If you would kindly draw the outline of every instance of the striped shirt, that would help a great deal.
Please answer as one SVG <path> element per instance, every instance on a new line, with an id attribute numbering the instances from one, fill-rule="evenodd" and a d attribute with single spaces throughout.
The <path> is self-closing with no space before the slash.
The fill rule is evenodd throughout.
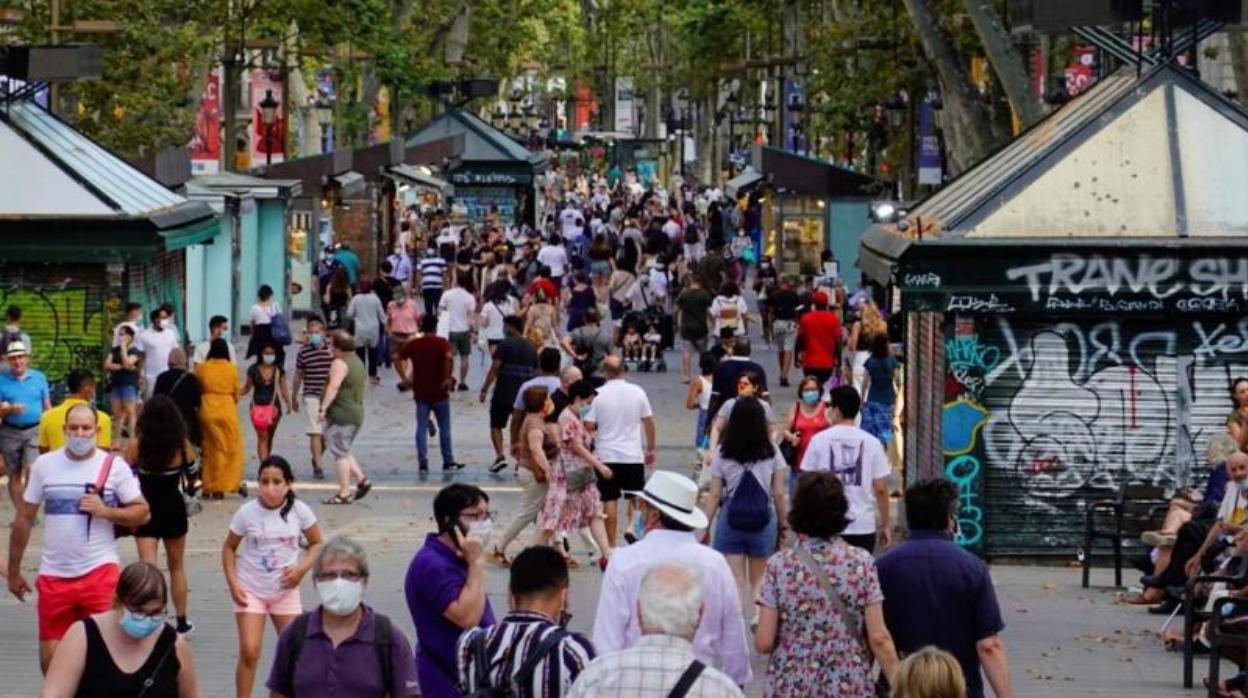
<path id="1" fill-rule="evenodd" d="M 593 661 L 576 682 L 565 698 L 661 698 L 669 694 L 695 658 L 691 644 L 686 639 L 662 635 L 644 635 L 631 648 L 605 654 Z M 708 665 L 694 682 L 686 694 L 687 698 L 744 698 L 741 690 L 726 674 Z"/>
<path id="2" fill-rule="evenodd" d="M 426 256 L 419 261 L 419 269 L 422 290 L 427 290 L 442 289 L 444 286 L 444 277 L 447 264 L 445 260 L 437 256 Z"/>
<path id="3" fill-rule="evenodd" d="M 474 642 L 479 633 L 485 633 L 485 647 L 490 669 L 489 674 L 491 686 L 498 688 L 508 685 L 532 650 L 552 633 L 564 631 L 543 614 L 529 611 L 513 611 L 498 624 L 488 628 L 472 630 L 461 635 L 457 648 L 457 663 L 461 691 L 466 695 L 478 690 Z M 524 685 L 517 687 L 519 698 L 558 698 L 567 695 L 572 683 L 594 657 L 594 651 L 589 641 L 579 634 L 568 632 L 556 647 L 537 663 L 529 681 Z"/>
<path id="4" fill-rule="evenodd" d="M 296 371 L 302 375 L 303 385 L 302 395 L 312 397 L 322 397 L 328 381 L 333 355 L 324 341 L 318 345 L 307 343 L 299 351 L 296 358 Z"/>

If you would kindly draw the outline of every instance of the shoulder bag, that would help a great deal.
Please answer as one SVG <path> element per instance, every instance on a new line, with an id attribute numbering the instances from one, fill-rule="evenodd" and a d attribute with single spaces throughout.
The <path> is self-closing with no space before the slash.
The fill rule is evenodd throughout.
<path id="1" fill-rule="evenodd" d="M 277 419 L 278 383 L 281 369 L 275 368 L 272 384 L 273 394 L 271 402 L 267 404 L 253 404 L 250 409 L 250 419 L 257 431 L 266 431 L 271 428 Z M 258 389 L 259 383 L 258 380 L 252 390 Z M 256 377 L 261 377 L 258 368 Z"/>

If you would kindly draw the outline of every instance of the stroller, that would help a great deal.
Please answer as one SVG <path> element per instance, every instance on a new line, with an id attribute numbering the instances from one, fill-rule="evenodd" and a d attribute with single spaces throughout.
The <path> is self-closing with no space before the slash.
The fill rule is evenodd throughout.
<path id="1" fill-rule="evenodd" d="M 664 351 L 674 348 L 674 324 L 672 316 L 664 311 L 662 307 L 652 303 L 646 291 L 647 284 L 643 278 L 641 294 L 645 306 L 641 309 L 627 311 L 621 321 L 621 330 L 617 336 L 617 343 L 620 347 L 626 363 L 631 370 L 652 371 L 662 373 L 667 371 L 667 366 L 664 356 Z M 645 339 L 641 347 L 627 345 L 627 337 L 633 331 Z M 652 336 L 651 328 L 656 331 L 657 336 Z"/>

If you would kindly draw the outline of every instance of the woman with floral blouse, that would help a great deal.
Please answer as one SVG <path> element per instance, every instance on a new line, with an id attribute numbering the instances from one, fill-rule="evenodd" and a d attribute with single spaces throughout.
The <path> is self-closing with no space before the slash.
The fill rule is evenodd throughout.
<path id="1" fill-rule="evenodd" d="M 881 609 L 883 597 L 873 556 L 848 544 L 837 535 L 846 527 L 848 504 L 838 477 L 826 472 L 805 472 L 800 475 L 788 520 L 798 539 L 795 547 L 783 549 L 768 560 L 758 597 L 761 610 L 754 640 L 758 651 L 771 654 L 764 686 L 765 697 L 836 696 L 843 698 L 870 698 L 875 695 L 872 662 L 877 659 L 886 677 L 891 676 L 899 661 Z"/>

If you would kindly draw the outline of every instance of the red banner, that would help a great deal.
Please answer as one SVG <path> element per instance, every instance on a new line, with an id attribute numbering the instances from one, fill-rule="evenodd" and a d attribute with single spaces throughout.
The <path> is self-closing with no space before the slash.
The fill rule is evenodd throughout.
<path id="1" fill-rule="evenodd" d="M 254 70 L 250 84 L 251 110 L 252 117 L 250 145 L 251 166 L 258 166 L 270 161 L 274 163 L 282 162 L 284 152 L 285 130 L 282 101 L 284 97 L 283 84 L 278 73 L 264 70 Z M 270 128 L 265 126 L 260 106 L 269 92 L 278 103 L 275 123 Z"/>
<path id="2" fill-rule="evenodd" d="M 221 136 L 220 81 L 218 69 L 214 68 L 207 76 L 204 87 L 191 141 L 189 147 L 193 169 L 198 173 L 210 173 L 218 170 L 221 153 Z"/>

